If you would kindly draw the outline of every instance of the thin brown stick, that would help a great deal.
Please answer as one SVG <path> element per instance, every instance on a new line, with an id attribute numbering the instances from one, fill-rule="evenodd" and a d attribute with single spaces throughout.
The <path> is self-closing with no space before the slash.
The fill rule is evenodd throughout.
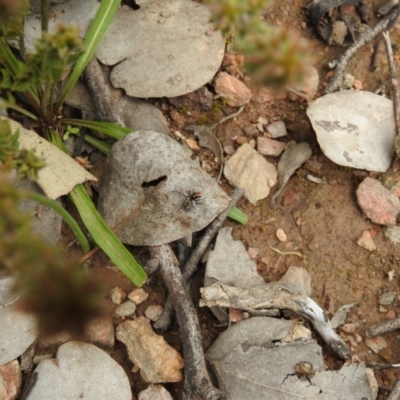
<path id="1" fill-rule="evenodd" d="M 366 334 L 367 337 L 371 337 L 393 331 L 400 328 L 400 318 L 396 318 L 396 319 L 391 320 L 383 322 L 384 323 L 377 324 L 367 329 Z"/>
<path id="2" fill-rule="evenodd" d="M 205 233 L 190 256 L 182 270 L 182 273 L 187 285 L 189 280 L 195 271 L 201 258 L 227 217 L 230 211 L 237 203 L 243 195 L 243 189 L 238 188 L 233 191 L 230 202 L 227 208 L 210 224 Z M 172 313 L 173 309 L 170 298 L 168 296 L 163 311 L 159 319 L 155 322 L 154 327 L 157 329 L 164 331 L 168 329 L 172 321 Z"/>
<path id="3" fill-rule="evenodd" d="M 399 92 L 397 75 L 393 57 L 393 52 L 389 34 L 388 30 L 382 33 L 386 49 L 389 68 L 391 79 L 393 93 L 394 111 L 395 118 L 396 128 L 397 133 L 394 145 L 395 150 L 398 157 L 400 156 L 400 97 Z"/>
<path id="4" fill-rule="evenodd" d="M 200 327 L 195 308 L 189 294 L 178 266 L 178 262 L 169 244 L 161 246 L 149 248 L 152 256 L 158 258 L 160 262 L 160 273 L 170 295 L 171 301 L 176 313 L 181 335 L 185 365 L 185 395 L 187 399 L 219 400 L 226 399 L 224 394 L 213 386 L 208 375 L 202 345 L 202 340 L 200 332 Z"/>
<path id="5" fill-rule="evenodd" d="M 333 77 L 324 92 L 326 94 L 334 92 L 339 88 L 343 73 L 349 59 L 361 48 L 372 41 L 377 36 L 384 31 L 388 30 L 392 26 L 399 16 L 400 6 L 393 7 L 392 11 L 388 14 L 377 24 L 373 27 L 362 33 L 354 43 L 338 58 L 330 63 L 329 64 L 330 69 L 336 68 Z"/>

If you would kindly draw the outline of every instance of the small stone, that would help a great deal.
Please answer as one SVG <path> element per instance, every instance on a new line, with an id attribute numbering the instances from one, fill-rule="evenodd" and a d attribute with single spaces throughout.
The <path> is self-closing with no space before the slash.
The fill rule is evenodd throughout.
<path id="1" fill-rule="evenodd" d="M 343 76 L 342 80 L 341 89 L 343 90 L 352 88 L 354 84 L 355 80 L 354 76 L 348 73 L 345 73 Z"/>
<path id="2" fill-rule="evenodd" d="M 276 232 L 276 237 L 282 242 L 286 242 L 287 240 L 287 236 L 283 230 L 284 229 L 279 228 Z"/>
<path id="3" fill-rule="evenodd" d="M 285 274 L 280 280 L 282 282 L 290 283 L 301 288 L 306 292 L 309 297 L 312 293 L 311 282 L 311 276 L 304 268 L 293 266 L 288 268 Z"/>
<path id="4" fill-rule="evenodd" d="M 389 292 L 382 293 L 379 298 L 379 304 L 384 305 L 388 305 L 392 304 L 396 297 L 397 293 L 393 291 L 389 291 Z"/>
<path id="5" fill-rule="evenodd" d="M 387 313 L 388 309 L 387 311 L 387 308 L 386 308 L 381 305 L 380 305 L 378 309 L 378 312 L 381 313 Z"/>
<path id="6" fill-rule="evenodd" d="M 355 339 L 358 344 L 362 343 L 362 338 L 360 334 L 359 336 L 359 334 L 355 332 L 353 336 L 354 336 Z"/>
<path id="7" fill-rule="evenodd" d="M 220 72 L 216 77 L 214 81 L 214 88 L 217 94 L 223 97 L 226 101 L 229 106 L 234 107 L 239 107 L 246 104 L 251 100 L 252 94 L 249 88 L 245 84 L 235 77 L 230 75 L 225 72 Z"/>
<path id="8" fill-rule="evenodd" d="M 386 317 L 388 320 L 392 320 L 396 318 L 397 316 L 395 311 L 394 310 L 390 310 L 386 313 Z"/>
<path id="9" fill-rule="evenodd" d="M 342 331 L 346 333 L 354 333 L 356 331 L 356 327 L 355 324 L 351 323 L 346 323 L 348 324 L 344 324 L 341 328 Z"/>
<path id="10" fill-rule="evenodd" d="M 266 128 L 271 137 L 275 139 L 281 137 L 287 136 L 287 132 L 285 124 L 283 121 L 278 121 L 270 124 Z"/>
<path id="11" fill-rule="evenodd" d="M 384 236 L 391 241 L 395 243 L 400 243 L 400 227 L 396 226 L 390 226 L 392 227 L 387 227 L 384 231 Z"/>
<path id="12" fill-rule="evenodd" d="M 349 344 L 353 349 L 358 347 L 358 343 L 356 341 L 353 336 L 349 335 L 347 336 L 347 340 Z"/>
<path id="13" fill-rule="evenodd" d="M 255 249 L 251 247 L 249 247 L 247 251 L 249 255 L 253 260 L 256 259 L 259 253 L 259 250 L 257 249 Z"/>
<path id="14" fill-rule="evenodd" d="M 125 290 L 123 288 L 119 287 L 114 287 L 111 291 L 111 299 L 113 303 L 117 305 L 121 304 L 124 299 L 126 298 L 127 294 Z"/>
<path id="15" fill-rule="evenodd" d="M 228 146 L 224 146 L 223 151 L 224 149 L 225 154 L 230 155 L 234 154 L 235 150 L 233 146 L 231 145 L 226 145 Z"/>
<path id="16" fill-rule="evenodd" d="M 372 238 L 371 235 L 370 231 L 366 230 L 365 230 L 357 241 L 357 243 L 359 246 L 364 248 L 370 251 L 373 251 L 377 249 L 377 247 Z"/>
<path id="17" fill-rule="evenodd" d="M 198 151 L 202 149 L 201 148 L 196 140 L 192 139 L 185 139 L 185 141 L 187 145 L 190 149 L 194 151 Z"/>
<path id="18" fill-rule="evenodd" d="M 371 219 L 374 223 L 382 225 L 395 225 L 397 215 L 400 211 L 400 200 L 380 183 L 378 180 L 367 177 L 358 187 L 356 193 L 359 205 L 366 216 Z"/>
<path id="19" fill-rule="evenodd" d="M 144 312 L 144 315 L 150 320 L 154 322 L 158 321 L 158 320 L 161 315 L 163 311 L 163 307 L 160 305 L 149 305 Z"/>
<path id="20" fill-rule="evenodd" d="M 48 347 L 54 345 L 59 345 L 67 342 L 71 340 L 71 336 L 69 332 L 65 331 L 50 336 L 46 336 L 40 337 L 39 342 L 40 343 L 38 343 L 40 347 Z"/>
<path id="21" fill-rule="evenodd" d="M 133 302 L 128 300 L 120 305 L 115 309 L 114 314 L 118 317 L 125 317 L 133 315 L 136 311 L 136 304 Z"/>
<path id="22" fill-rule="evenodd" d="M 167 390 L 161 385 L 156 385 L 152 384 L 146 389 L 142 391 L 138 394 L 138 400 L 173 400 L 173 398 Z"/>
<path id="23" fill-rule="evenodd" d="M 22 377 L 20 368 L 19 364 L 17 360 L 14 360 L 6 364 L 0 366 L 0 399 L 5 400 L 12 400 L 17 399 L 21 388 L 22 382 Z"/>
<path id="24" fill-rule="evenodd" d="M 275 140 L 260 136 L 261 137 L 257 137 L 257 149 L 260 154 L 264 155 L 277 157 L 282 153 L 285 148 L 286 144 Z"/>
<path id="25" fill-rule="evenodd" d="M 370 349 L 376 353 L 377 353 L 381 350 L 386 348 L 387 347 L 387 343 L 385 339 L 381 336 L 377 336 L 372 338 L 367 338 L 365 341 L 365 343 Z"/>
<path id="26" fill-rule="evenodd" d="M 363 85 L 361 81 L 357 79 L 355 79 L 353 85 L 354 89 L 357 90 L 363 90 Z"/>
<path id="27" fill-rule="evenodd" d="M 149 295 L 148 294 L 144 289 L 141 288 L 133 290 L 130 294 L 129 292 L 128 298 L 132 301 L 137 305 L 141 304 L 142 303 L 147 299 Z"/>
<path id="28" fill-rule="evenodd" d="M 149 383 L 174 382 L 178 382 L 182 380 L 182 374 L 181 370 L 184 365 L 183 359 L 178 352 L 167 343 L 165 341 L 163 337 L 154 333 L 148 320 L 144 317 L 139 317 L 132 321 L 126 321 L 118 325 L 116 332 L 117 339 L 122 342 L 127 346 L 128 356 L 133 363 L 140 367 L 140 373 L 143 379 Z"/>
<path id="29" fill-rule="evenodd" d="M 229 311 L 229 322 L 231 323 L 235 323 L 239 322 L 243 320 L 243 311 L 238 309 L 232 308 L 230 308 Z"/>
<path id="30" fill-rule="evenodd" d="M 294 86 L 288 87 L 288 90 L 309 101 L 310 101 L 314 98 L 316 93 L 318 89 L 319 81 L 319 76 L 318 72 L 316 68 L 310 65 L 307 69 L 302 83 Z"/>
<path id="31" fill-rule="evenodd" d="M 93 342 L 109 347 L 113 347 L 115 343 L 115 337 L 114 326 L 111 318 L 105 317 L 103 318 L 96 318 L 90 321 L 85 328 L 85 334 L 88 339 Z"/>
<path id="32" fill-rule="evenodd" d="M 241 136 L 236 139 L 236 143 L 240 144 L 238 145 L 244 145 L 242 144 L 248 143 L 248 139 L 244 136 Z"/>
<path id="33" fill-rule="evenodd" d="M 256 141 L 253 139 L 252 138 L 249 142 L 249 145 L 253 148 L 257 147 L 256 146 Z"/>
<path id="34" fill-rule="evenodd" d="M 251 203 L 255 205 L 257 201 L 268 196 L 271 188 L 277 181 L 277 171 L 275 166 L 269 162 L 248 144 L 243 144 L 225 164 L 224 173 L 225 178 L 234 186 L 243 188 L 245 192 L 244 197 Z"/>
<path id="35" fill-rule="evenodd" d="M 259 129 L 255 126 L 251 124 L 248 124 L 243 127 L 243 129 L 244 133 L 248 136 L 254 136 L 258 134 L 259 134 Z"/>

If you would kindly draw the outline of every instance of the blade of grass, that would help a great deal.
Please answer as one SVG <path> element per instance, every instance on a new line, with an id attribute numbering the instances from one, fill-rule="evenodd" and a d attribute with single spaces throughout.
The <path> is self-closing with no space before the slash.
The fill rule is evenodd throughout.
<path id="1" fill-rule="evenodd" d="M 121 0 L 102 0 L 98 10 L 91 24 L 85 39 L 84 46 L 85 44 L 85 51 L 78 59 L 65 85 L 62 90 L 54 112 L 57 114 L 61 107 L 65 99 L 83 72 L 91 58 L 92 58 L 98 45 L 106 32 L 107 29 L 120 5 Z"/>
<path id="2" fill-rule="evenodd" d="M 84 234 L 77 223 L 74 219 L 60 204 L 55 201 L 37 193 L 32 192 L 28 191 L 23 191 L 23 195 L 28 198 L 39 203 L 51 208 L 60 215 L 63 219 L 70 227 L 77 239 L 81 245 L 84 253 L 88 253 L 90 250 L 90 246 L 88 241 Z"/>
<path id="3" fill-rule="evenodd" d="M 147 277 L 146 274 L 140 265 L 125 247 L 110 228 L 106 224 L 97 210 L 87 193 L 83 185 L 81 184 L 74 187 L 69 196 L 75 205 L 81 217 L 83 222 L 97 244 L 109 257 L 114 264 L 137 286 L 142 286 Z M 58 134 L 53 129 L 50 133 L 51 142 L 67 153 L 67 149 Z"/>
<path id="4" fill-rule="evenodd" d="M 236 207 L 233 207 L 227 216 L 234 220 L 244 225 L 245 224 L 248 222 L 248 218 L 246 214 Z"/>
<path id="5" fill-rule="evenodd" d="M 80 126 L 95 130 L 99 132 L 103 133 L 118 140 L 125 136 L 127 134 L 132 132 L 132 129 L 131 129 L 107 122 L 95 121 L 84 120 L 65 118 L 61 118 L 60 122 L 67 125 L 71 125 Z"/>
<path id="6" fill-rule="evenodd" d="M 122 272 L 126 276 L 139 288 L 145 281 L 147 276 L 143 269 L 111 230 L 105 223 L 89 197 L 82 184 L 76 186 L 70 193 L 69 196 L 77 208 L 85 225 L 96 242 Z"/>

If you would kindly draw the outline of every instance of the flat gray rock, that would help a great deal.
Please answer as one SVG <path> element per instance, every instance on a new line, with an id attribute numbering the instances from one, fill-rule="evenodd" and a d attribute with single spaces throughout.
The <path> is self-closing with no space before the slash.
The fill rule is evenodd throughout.
<path id="1" fill-rule="evenodd" d="M 0 365 L 3 365 L 17 358 L 30 346 L 37 336 L 36 321 L 35 317 L 19 311 L 12 305 L 6 307 L 0 308 Z"/>
<path id="2" fill-rule="evenodd" d="M 115 232 L 122 242 L 133 245 L 161 245 L 184 237 L 207 226 L 228 204 L 229 198 L 212 177 L 199 167 L 199 165 L 188 157 L 181 146 L 173 139 L 161 133 L 150 131 L 139 131 L 128 135 L 114 144 L 108 156 L 107 162 L 100 186 L 98 208 L 105 221 Z M 202 203 L 188 202 L 188 194 L 194 190 L 201 192 Z"/>
<path id="3" fill-rule="evenodd" d="M 75 399 L 96 400 L 102 399 L 125 400 L 131 400 L 132 396 L 129 380 L 122 367 L 113 360 L 107 353 L 93 345 L 81 342 L 71 341 L 60 346 L 57 353 L 57 359 L 48 359 L 41 361 L 35 371 L 39 374 L 37 380 L 26 400 L 62 399 L 65 400 Z"/>
<path id="4" fill-rule="evenodd" d="M 210 17 L 209 10 L 203 5 L 192 1 L 182 0 L 163 1 L 159 0 L 140 1 L 140 8 L 135 11 L 128 7 L 124 6 L 120 8 L 111 24 L 96 53 L 102 63 L 108 65 L 115 65 L 111 74 L 111 80 L 114 86 L 124 88 L 128 95 L 141 98 L 156 97 L 174 97 L 195 91 L 213 78 L 221 63 L 224 54 L 225 42 L 220 32 L 214 31 L 209 21 Z"/>
<path id="5" fill-rule="evenodd" d="M 394 151 L 394 141 L 396 133 L 393 105 L 392 101 L 383 97 L 370 92 L 363 91 L 346 90 L 329 94 L 319 98 L 308 107 L 307 114 L 316 133 L 321 149 L 327 157 L 337 164 L 370 171 L 385 172 L 390 166 Z"/>

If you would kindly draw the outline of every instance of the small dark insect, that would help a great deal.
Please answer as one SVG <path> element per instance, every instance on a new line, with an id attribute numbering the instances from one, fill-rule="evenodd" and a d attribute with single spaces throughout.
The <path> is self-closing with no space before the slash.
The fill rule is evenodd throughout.
<path id="1" fill-rule="evenodd" d="M 187 197 L 186 198 L 182 206 L 182 210 L 188 211 L 193 205 L 196 209 L 196 204 L 200 204 L 204 201 L 204 197 L 202 195 L 200 191 L 196 190 L 191 190 L 189 193 L 177 192 L 183 194 Z"/>

